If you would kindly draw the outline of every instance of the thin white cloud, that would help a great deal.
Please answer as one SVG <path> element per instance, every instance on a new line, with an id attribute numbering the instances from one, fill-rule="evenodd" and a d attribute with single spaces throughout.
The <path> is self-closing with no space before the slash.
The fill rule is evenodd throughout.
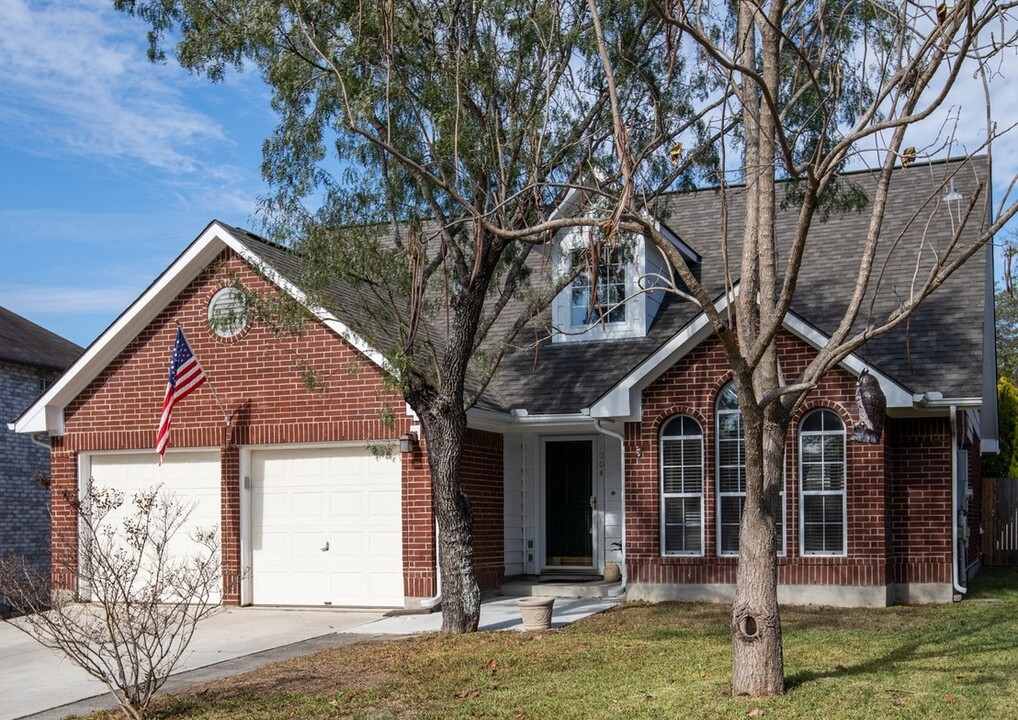
<path id="1" fill-rule="evenodd" d="M 42 286 L 13 286 L 8 285 L 0 289 L 0 305 L 25 316 L 54 314 L 67 315 L 86 315 L 96 313 L 109 313 L 114 317 L 136 299 L 144 287 L 123 286 L 117 287 L 94 288 Z"/>
<path id="2" fill-rule="evenodd" d="M 172 63 L 151 65 L 144 54 L 145 27 L 141 22 L 113 10 L 109 3 L 98 0 L 64 0 L 31 4 L 26 0 L 0 0 L 0 94 L 6 98 L 0 110 L 0 125 L 5 127 L 6 142 L 44 154 L 69 152 L 83 156 L 135 160 L 172 173 L 187 173 L 199 169 L 200 148 L 206 143 L 228 141 L 215 119 L 189 106 L 183 92 L 187 82 L 198 82 Z"/>

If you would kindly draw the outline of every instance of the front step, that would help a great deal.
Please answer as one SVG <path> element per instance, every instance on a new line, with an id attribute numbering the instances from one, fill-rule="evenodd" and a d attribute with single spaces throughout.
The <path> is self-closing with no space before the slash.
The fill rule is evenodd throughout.
<path id="1" fill-rule="evenodd" d="M 621 582 L 606 582 L 598 576 L 579 578 L 565 578 L 557 575 L 552 577 L 544 576 L 540 578 L 519 578 L 508 581 L 501 586 L 502 594 L 510 596 L 535 596 L 542 597 L 598 599 L 617 598 L 623 593 Z"/>

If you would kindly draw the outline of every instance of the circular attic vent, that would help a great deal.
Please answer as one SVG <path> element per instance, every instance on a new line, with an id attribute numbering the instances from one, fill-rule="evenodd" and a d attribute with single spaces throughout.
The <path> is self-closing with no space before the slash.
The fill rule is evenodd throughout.
<path id="1" fill-rule="evenodd" d="M 243 294 L 234 287 L 225 287 L 215 293 L 209 302 L 208 309 L 208 323 L 213 332 L 218 336 L 224 338 L 231 338 L 240 334 L 247 325 L 247 316 Z"/>

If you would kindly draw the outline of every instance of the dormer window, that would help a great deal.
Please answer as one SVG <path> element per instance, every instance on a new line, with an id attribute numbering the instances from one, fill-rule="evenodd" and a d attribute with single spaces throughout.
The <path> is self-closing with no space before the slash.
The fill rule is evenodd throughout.
<path id="1" fill-rule="evenodd" d="M 553 342 L 584 342 L 645 337 L 665 296 L 665 287 L 672 275 L 662 253 L 642 235 L 625 234 L 618 245 L 600 242 L 598 263 L 589 263 L 592 229 L 577 227 L 560 234 L 552 250 L 552 262 L 558 277 L 575 274 L 578 267 L 583 267 L 575 278 L 556 298 L 552 306 Z M 671 241 L 690 264 L 699 264 L 701 257 L 662 224 L 657 228 Z"/>
<path id="2" fill-rule="evenodd" d="M 599 323 L 624 323 L 626 319 L 627 275 L 627 265 L 625 248 L 621 246 L 613 247 L 603 244 L 596 269 L 589 267 L 581 271 L 571 286 L 570 321 L 570 328 L 583 328 Z M 572 252 L 572 267 L 586 263 L 586 251 L 577 249 Z M 592 274 L 596 272 L 597 278 L 595 287 L 591 281 Z M 593 299 L 591 293 L 596 290 Z"/>
<path id="3" fill-rule="evenodd" d="M 646 333 L 645 308 L 646 302 L 639 283 L 643 273 L 645 244 L 642 238 L 628 235 L 617 245 L 602 243 L 596 251 L 600 253 L 597 263 L 590 262 L 589 230 L 578 229 L 563 235 L 555 251 L 555 266 L 561 275 L 578 273 L 569 286 L 561 292 L 553 304 L 553 322 L 556 329 L 555 342 L 579 342 L 609 339 L 641 337 Z"/>

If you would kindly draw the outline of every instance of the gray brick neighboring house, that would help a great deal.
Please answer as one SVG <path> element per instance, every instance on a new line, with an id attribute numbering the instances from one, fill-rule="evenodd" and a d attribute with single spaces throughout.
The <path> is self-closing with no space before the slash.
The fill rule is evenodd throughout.
<path id="1" fill-rule="evenodd" d="M 7 427 L 83 352 L 81 347 L 7 310 L 0 306 L 0 554 L 13 553 L 24 557 L 42 573 L 49 574 L 50 542 L 49 491 L 44 480 L 49 479 L 50 455 L 45 437 L 34 442 L 32 437 L 15 433 Z M 0 596 L 0 610 L 5 605 Z"/>

